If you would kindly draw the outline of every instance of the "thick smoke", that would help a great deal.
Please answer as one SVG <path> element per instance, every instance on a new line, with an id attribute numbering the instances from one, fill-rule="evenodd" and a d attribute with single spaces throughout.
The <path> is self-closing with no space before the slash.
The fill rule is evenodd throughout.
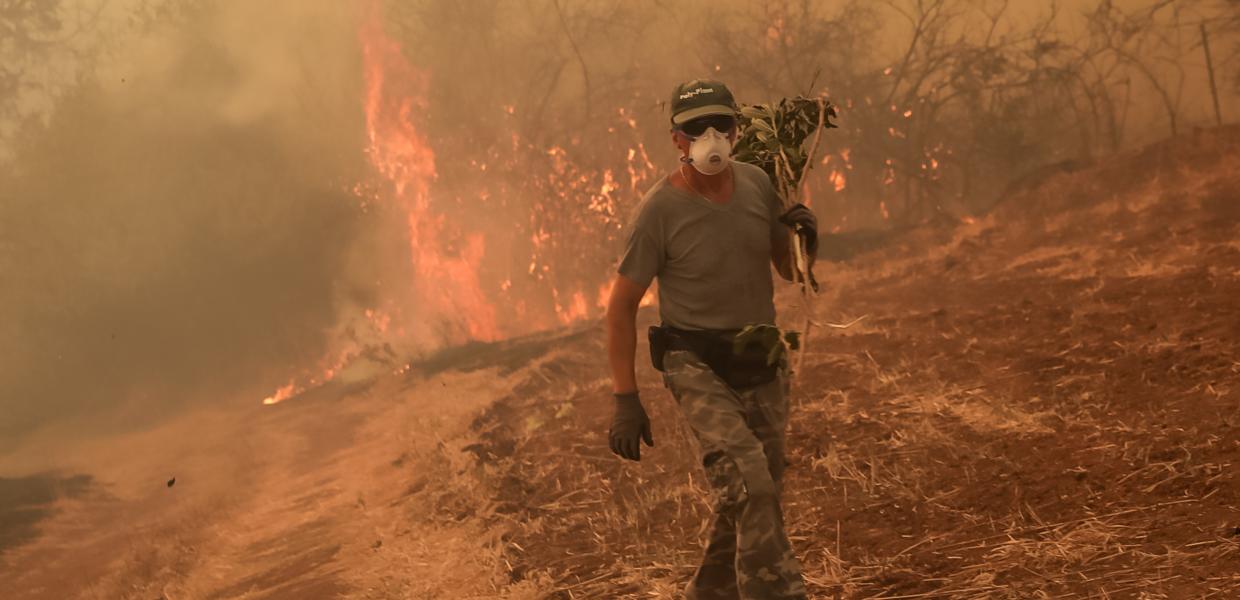
<path id="1" fill-rule="evenodd" d="M 597 316 L 624 223 L 640 196 L 674 162 L 663 103 L 675 82 L 706 75 L 727 81 L 746 104 L 825 91 L 843 110 L 807 183 L 824 229 L 892 228 L 959 218 L 992 204 L 1012 182 L 1049 164 L 1090 159 L 1214 120 L 1192 24 L 1213 14 L 1181 3 L 1089 2 L 1051 18 L 1044 2 L 798 2 L 388 1 L 49 0 L 53 15 L 73 25 L 21 24 L 45 30 L 28 53 L 0 38 L 0 53 L 16 52 L 26 63 L 0 62 L 0 94 L 16 88 L 20 98 L 0 102 L 0 448 L 39 425 L 70 420 L 95 431 L 135 426 L 192 403 L 256 402 L 296 376 L 337 365 L 342 350 L 375 341 L 368 328 L 390 328 L 402 355 L 472 338 L 493 339 Z M 383 81 L 385 115 L 366 117 L 368 83 Z M 1216 25 L 1218 56 L 1234 56 L 1235 38 L 1221 21 Z M 475 311 L 478 297 L 490 304 L 475 323 L 448 313 Z M 362 47 L 383 58 L 386 72 L 368 71 Z M 395 134 L 378 141 L 367 136 L 376 122 Z M 1234 94 L 1222 98 L 1222 113 L 1234 114 Z M 423 169 L 413 181 L 392 174 Z"/>
<path id="2" fill-rule="evenodd" d="M 95 429 L 141 424 L 164 410 L 198 401 L 218 401 L 241 390 L 265 390 L 287 376 L 292 365 L 317 360 L 342 307 L 369 294 L 358 240 L 367 219 L 349 190 L 364 168 L 355 14 L 341 3 L 220 3 L 133 37 L 98 60 L 97 76 L 63 96 L 46 124 L 28 127 L 15 160 L 0 173 L 0 377 L 0 446 L 50 419 L 71 416 Z"/>

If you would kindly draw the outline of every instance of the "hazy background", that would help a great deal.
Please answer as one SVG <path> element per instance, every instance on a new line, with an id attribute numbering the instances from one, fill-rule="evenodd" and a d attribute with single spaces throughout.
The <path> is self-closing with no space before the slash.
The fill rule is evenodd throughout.
<path id="1" fill-rule="evenodd" d="M 342 356 L 389 342 L 402 358 L 468 340 L 512 336 L 597 315 L 624 221 L 642 193 L 673 161 L 663 103 L 675 82 L 708 75 L 728 81 L 742 102 L 763 102 L 787 95 L 827 93 L 842 112 L 809 185 L 823 227 L 840 232 L 893 229 L 978 215 L 1003 197 L 1003 191 L 1049 172 L 1216 121 L 1200 36 L 1203 24 L 1210 36 L 1222 117 L 1238 115 L 1236 49 L 1240 4 L 1232 0 L 1095 2 L 999 2 L 976 0 L 806 1 L 434 0 L 407 2 L 0 0 L 0 449 L 48 423 L 90 433 L 139 426 L 197 402 L 256 402 L 287 381 L 309 382 Z M 384 157 L 414 157 L 420 169 L 394 176 L 375 165 Z M 374 97 L 380 118 L 367 118 L 367 99 Z"/>
<path id="2" fill-rule="evenodd" d="M 22 85 L 4 100 L 9 120 L 27 118 L 5 141 L 9 156 L 2 180 L 0 295 L 0 439 L 7 440 L 55 417 L 86 417 L 99 429 L 134 423 L 190 401 L 216 401 L 243 392 L 298 363 L 318 359 L 344 294 L 353 286 L 347 256 L 363 235 L 364 218 L 347 190 L 361 177 L 363 164 L 356 32 L 347 25 L 354 13 L 339 3 L 119 3 L 63 2 L 48 23 L 75 23 L 77 13 L 87 12 L 81 32 L 35 48 L 21 68 Z M 23 20 L 37 38 L 59 38 L 61 27 Z M 34 12 L 59 3 L 31 3 Z"/>

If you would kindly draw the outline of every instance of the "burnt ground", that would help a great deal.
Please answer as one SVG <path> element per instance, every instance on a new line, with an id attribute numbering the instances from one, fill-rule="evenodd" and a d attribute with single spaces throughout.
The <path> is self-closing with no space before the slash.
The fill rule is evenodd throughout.
<path id="1" fill-rule="evenodd" d="M 815 598 L 1240 598 L 1240 234 L 1240 133 L 1235 128 L 1201 132 L 1056 178 L 1007 201 L 988 217 L 950 229 L 921 230 L 846 263 L 820 265 L 818 278 L 830 288 L 815 301 L 817 325 L 795 383 L 785 504 L 789 527 Z M 548 598 L 675 598 L 697 559 L 709 512 L 691 445 L 667 393 L 643 363 L 642 391 L 654 422 L 656 446 L 636 465 L 610 457 L 603 439 L 610 407 L 600 333 L 568 342 L 532 367 L 524 380 L 473 424 L 480 441 L 470 447 L 494 496 L 484 508 L 445 518 L 483 518 L 503 528 L 503 553 L 509 580 L 530 582 Z M 795 294 L 780 300 L 790 326 L 800 322 Z M 450 488 L 421 491 L 432 505 L 455 497 Z"/>
<path id="2" fill-rule="evenodd" d="M 916 229 L 827 254 L 851 259 L 818 265 L 825 292 L 814 300 L 814 325 L 793 388 L 785 503 L 787 522 L 814 598 L 987 598 L 1240 598 L 1240 128 L 1198 132 L 1045 181 L 1011 197 L 976 222 Z M 46 599 L 566 599 L 677 598 L 697 561 L 711 509 L 689 435 L 642 348 L 639 374 L 657 445 L 632 464 L 609 454 L 604 437 L 612 409 L 601 327 L 595 322 L 571 331 L 453 349 L 412 366 L 359 361 L 331 383 L 271 407 L 243 398 L 112 439 L 66 441 L 52 434 L 0 459 L 0 588 L 5 598 Z M 803 327 L 796 291 L 787 285 L 778 298 L 784 326 Z"/>
<path id="3" fill-rule="evenodd" d="M 0 478 L 0 551 L 19 546 L 37 537 L 38 524 L 52 512 L 52 505 L 58 498 L 79 496 L 90 489 L 92 481 L 90 475 L 80 474 L 67 476 L 51 473 L 41 473 L 36 475 L 14 478 Z"/>

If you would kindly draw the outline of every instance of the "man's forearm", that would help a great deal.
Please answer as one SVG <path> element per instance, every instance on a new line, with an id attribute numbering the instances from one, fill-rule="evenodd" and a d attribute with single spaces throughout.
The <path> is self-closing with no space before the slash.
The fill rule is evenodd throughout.
<path id="1" fill-rule="evenodd" d="M 790 240 L 793 236 L 789 236 L 773 236 L 777 238 L 772 241 L 772 262 L 778 274 L 784 279 L 790 281 L 794 280 L 795 260 Z"/>
<path id="2" fill-rule="evenodd" d="M 636 391 L 635 362 L 636 340 L 636 310 L 614 309 L 609 311 L 607 316 L 608 332 L 608 350 L 613 382 L 613 392 L 618 393 L 626 393 Z"/>

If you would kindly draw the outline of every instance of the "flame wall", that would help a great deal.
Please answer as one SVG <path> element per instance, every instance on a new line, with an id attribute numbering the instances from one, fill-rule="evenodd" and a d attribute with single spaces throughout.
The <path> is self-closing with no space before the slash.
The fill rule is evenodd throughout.
<path id="1" fill-rule="evenodd" d="M 885 103 L 908 31 L 869 2 L 523 2 L 431 0 L 412 2 L 209 2 L 170 0 L 62 0 L 53 16 L 69 22 L 99 6 L 106 28 L 69 36 L 71 28 L 41 32 L 63 46 L 24 65 L 33 75 L 15 99 L 0 97 L 0 385 L 0 443 L 63 416 L 96 428 L 140 424 L 166 410 L 195 402 L 278 401 L 335 376 L 352 356 L 378 348 L 392 361 L 468 340 L 492 340 L 598 316 L 627 215 L 657 176 L 674 162 L 663 103 L 675 82 L 713 74 L 731 83 L 744 103 L 826 88 L 842 107 L 841 128 L 828 135 L 808 184 L 823 223 L 830 228 L 882 225 L 907 213 L 911 176 L 949 200 L 969 189 L 959 137 L 985 139 L 983 157 L 1004 149 L 1032 163 L 1070 147 L 1038 124 L 1035 137 L 1008 122 L 988 123 L 971 114 L 952 121 L 929 121 L 925 97 Z M 1037 140 L 1039 155 L 992 133 Z M 0 76 L 12 73 L 7 42 L 0 47 Z M 88 33 L 108 43 L 75 47 Z M 1002 181 L 1011 162 L 986 173 Z M 1132 115 L 1151 112 L 1134 101 Z M 970 27 L 966 18 L 944 31 Z"/>
<path id="2" fill-rule="evenodd" d="M 352 357 L 380 346 L 393 361 L 471 340 L 495 340 L 600 315 L 619 224 L 649 181 L 653 167 L 633 118 L 621 112 L 604 117 L 621 128 L 598 152 L 615 157 L 611 170 L 578 163 L 562 146 L 530 141 L 502 122 L 492 130 L 504 144 L 473 142 L 436 126 L 430 99 L 439 80 L 392 37 L 379 4 L 289 2 L 199 4 L 118 42 L 93 66 L 97 75 L 55 99 L 45 125 L 29 125 L 12 162 L 0 166 L 4 205 L 0 272 L 4 277 L 0 347 L 0 443 L 10 443 L 48 422 L 91 431 L 140 426 L 194 402 L 276 402 L 335 376 Z"/>

